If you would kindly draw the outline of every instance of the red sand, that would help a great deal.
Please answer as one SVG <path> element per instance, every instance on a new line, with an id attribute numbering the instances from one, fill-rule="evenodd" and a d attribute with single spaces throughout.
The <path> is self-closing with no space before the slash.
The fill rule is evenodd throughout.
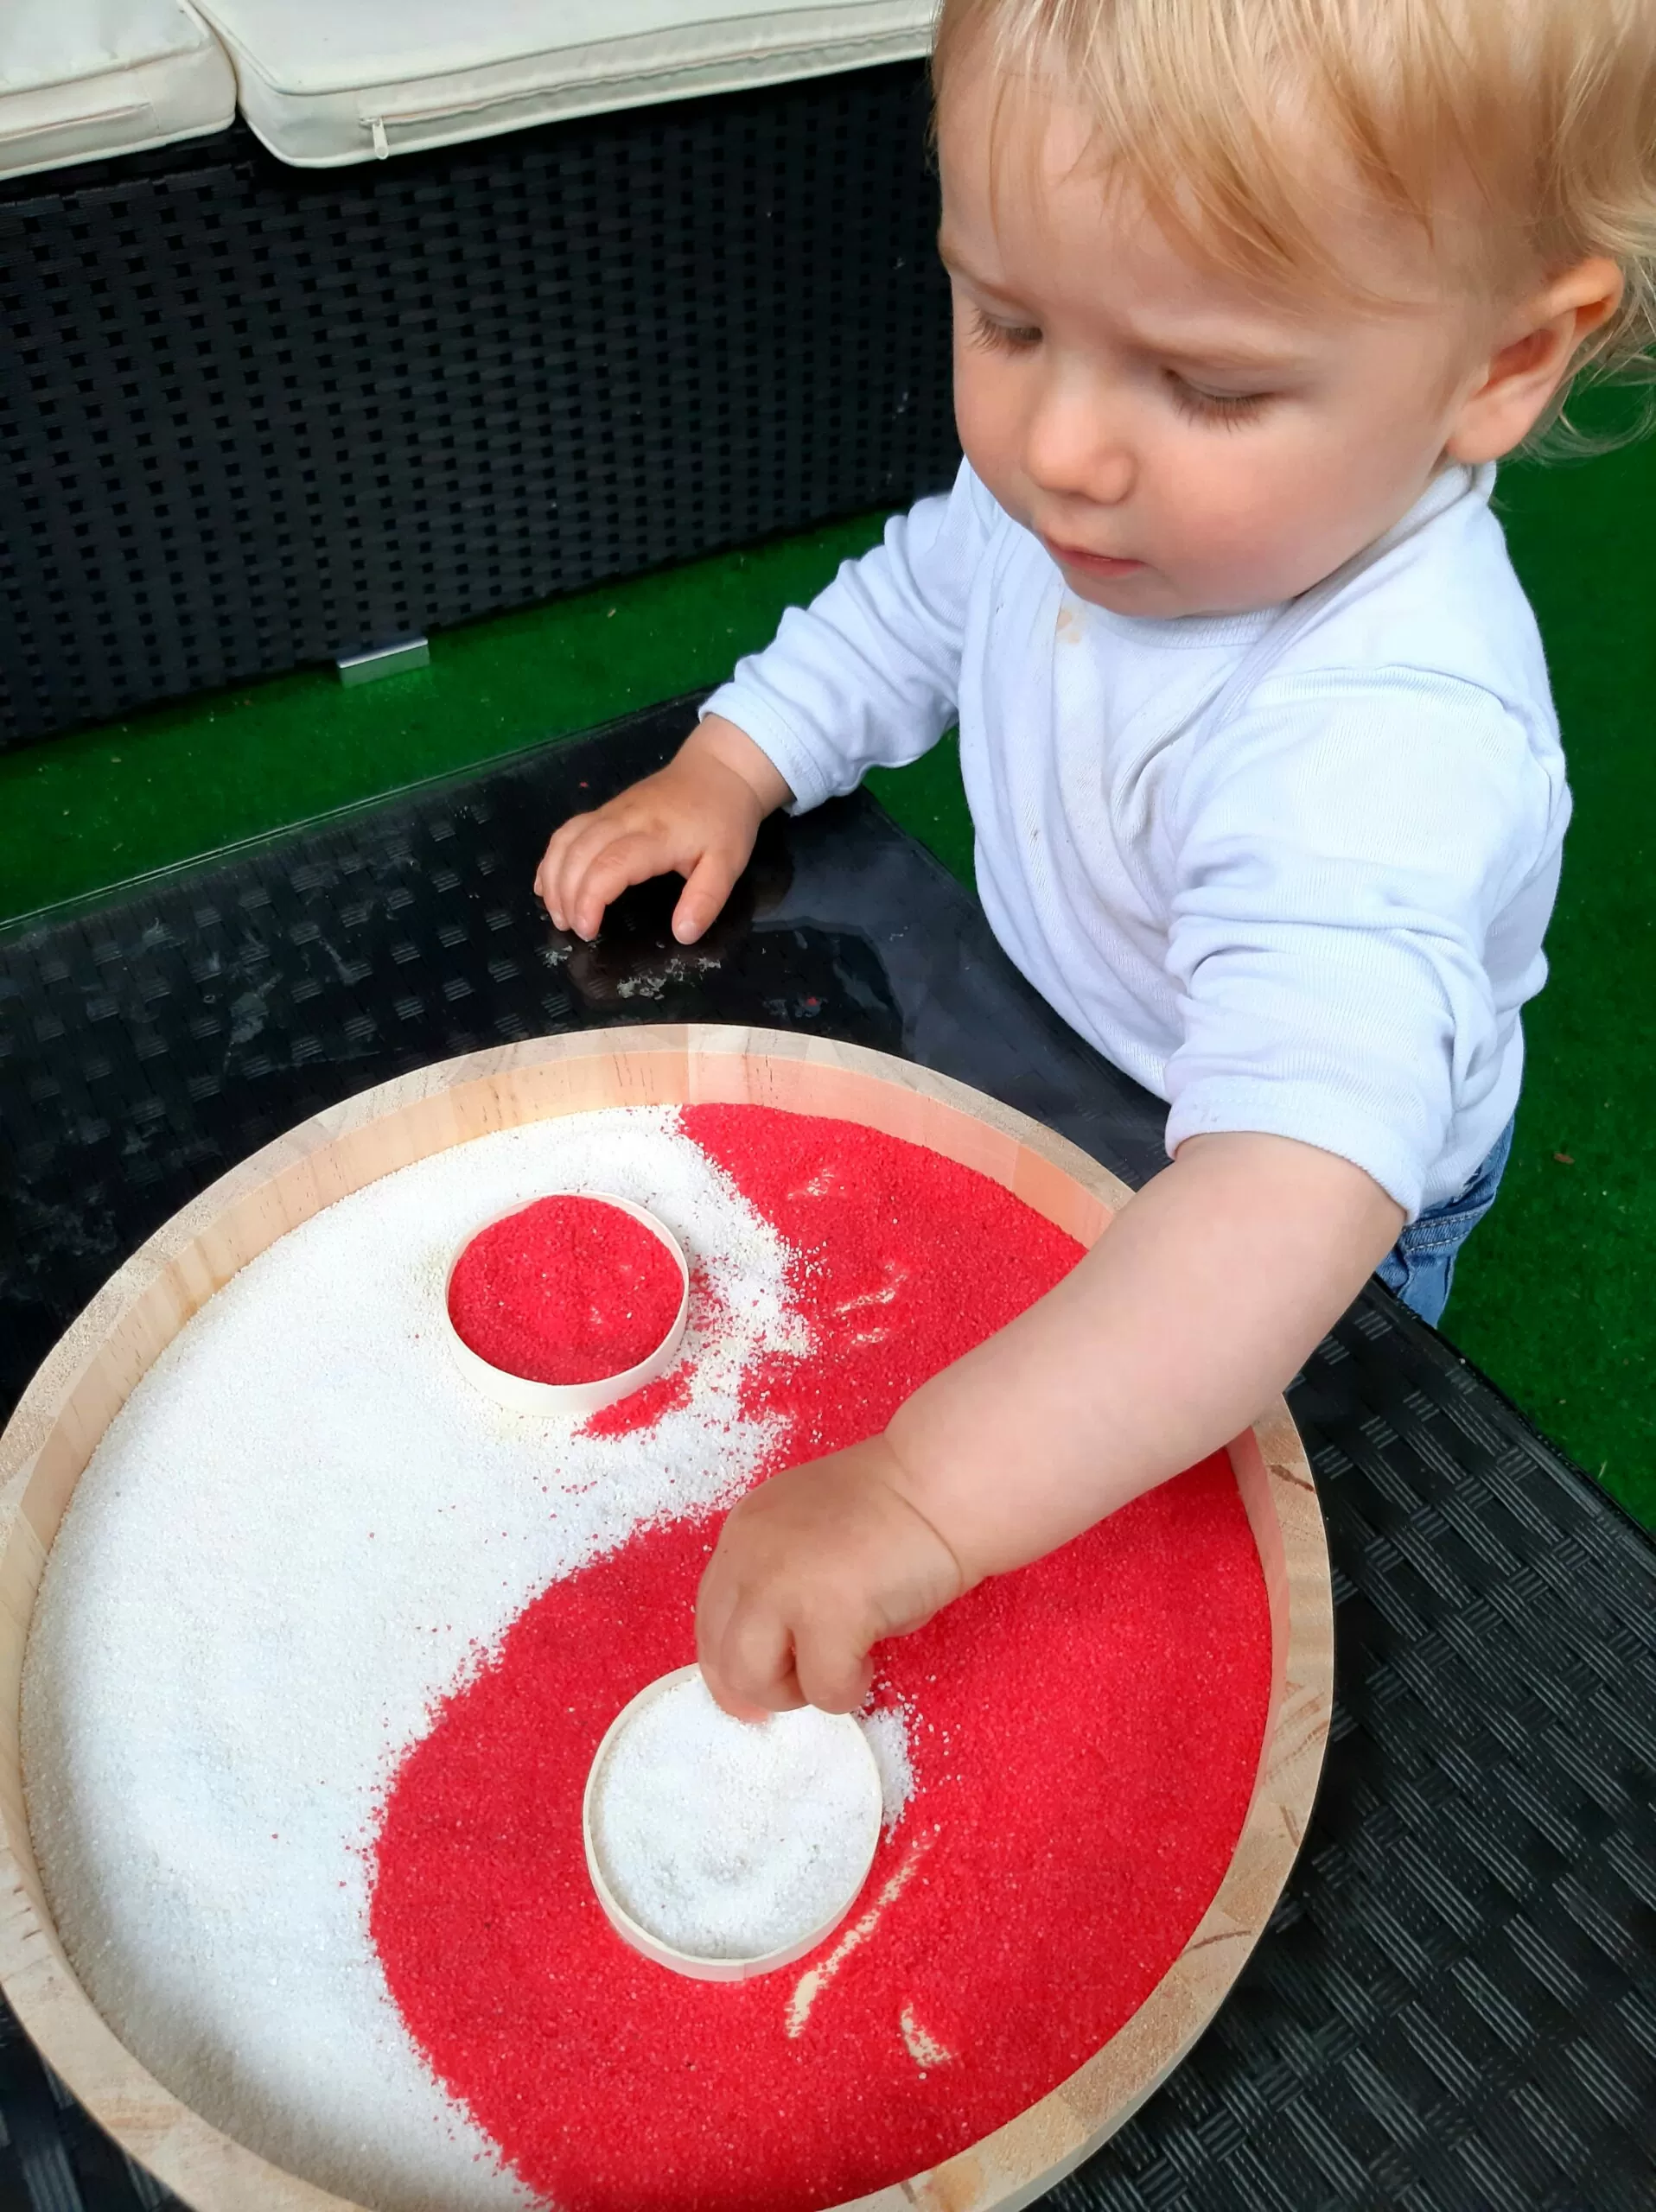
<path id="1" fill-rule="evenodd" d="M 465 1247 L 448 1287 L 449 1319 L 462 1341 L 490 1365 L 531 1381 L 564 1386 L 621 1374 L 646 1358 L 665 1339 L 678 1312 L 683 1287 L 678 1266 L 658 1236 L 620 1208 L 586 1197 L 553 1196 L 535 1202 L 483 1230 Z"/>
<path id="2" fill-rule="evenodd" d="M 1219 1459 L 1176 1478 L 1042 1562 L 977 1590 L 916 1635 L 884 1647 L 878 1697 L 907 1704 L 918 1794 L 875 1864 L 863 1910 L 901 1879 L 874 1932 L 822 1983 L 796 2035 L 801 1977 L 835 1951 L 748 1986 L 694 1984 L 647 1965 L 614 1937 L 591 1892 L 583 1859 L 579 1803 L 591 1754 L 617 1707 L 646 1681 L 692 1656 L 692 1599 L 717 1522 L 656 1527 L 545 1593 L 516 1622 L 494 1658 L 442 1707 L 392 1780 L 378 1841 L 371 1923 L 391 1989 L 429 2063 L 530 2183 L 570 2212 L 806 2212 L 870 2191 L 967 2145 L 1057 2084 L 1131 2014 L 1176 1955 L 1221 1878 L 1246 1809 L 1265 1719 L 1271 1656 L 1265 1590 L 1229 1468 Z M 802 1254 L 796 1291 L 819 1344 L 814 1360 L 767 1359 L 748 1382 L 754 1407 L 787 1417 L 779 1463 L 836 1447 L 877 1427 L 903 1394 L 1058 1280 L 1079 1249 L 992 1184 L 916 1148 L 842 1125 L 753 1109 L 690 1109 L 684 1123 Z"/>
<path id="3" fill-rule="evenodd" d="M 689 1403 L 691 1394 L 691 1370 L 687 1359 L 657 1380 L 590 1416 L 584 1425 L 583 1433 L 593 1436 L 611 1437 L 636 1433 L 654 1427 L 666 1414 Z"/>

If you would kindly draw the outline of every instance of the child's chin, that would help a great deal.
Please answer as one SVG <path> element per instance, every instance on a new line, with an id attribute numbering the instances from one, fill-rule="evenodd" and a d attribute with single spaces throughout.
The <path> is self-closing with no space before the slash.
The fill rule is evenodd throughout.
<path id="1" fill-rule="evenodd" d="M 1171 595 L 1166 581 L 1151 569 L 1141 567 L 1117 575 L 1104 575 L 1065 563 L 1062 571 L 1067 588 L 1081 601 L 1119 613 L 1143 614 L 1184 611 L 1162 604 Z"/>
<path id="2" fill-rule="evenodd" d="M 1161 620 L 1185 617 L 1218 617 L 1251 610 L 1247 607 L 1221 603 L 1213 597 L 1180 585 L 1160 571 L 1145 567 L 1114 578 L 1064 569 L 1067 585 L 1077 599 L 1119 614 Z M 1256 600 L 1255 607 L 1271 603 Z"/>

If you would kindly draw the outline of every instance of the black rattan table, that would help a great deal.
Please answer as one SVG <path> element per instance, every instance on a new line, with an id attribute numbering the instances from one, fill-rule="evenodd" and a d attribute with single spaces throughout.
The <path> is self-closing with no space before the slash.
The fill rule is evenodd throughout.
<path id="1" fill-rule="evenodd" d="M 1290 1392 L 1328 1521 L 1335 1595 L 1339 1699 L 1313 1828 L 1270 1930 L 1213 2027 L 1169 2084 L 1048 2202 L 1058 2212 L 1309 2212 L 1315 2207 L 1639 2209 L 1656 2203 L 1656 1560 L 1650 1541 L 1445 1344 L 1373 1287 L 1326 1341 Z M 660 887 L 630 894 L 594 949 L 557 938 L 528 896 L 533 861 L 551 823 L 662 760 L 691 719 L 684 702 L 463 783 L 432 786 L 0 944 L 0 1413 L 72 1316 L 138 1241 L 229 1165 L 301 1117 L 412 1066 L 504 1039 L 621 1020 L 728 1020 L 812 1029 L 915 1058 L 1039 1116 L 1133 1183 L 1160 1164 L 1162 1109 L 1083 1045 L 1011 970 L 971 897 L 863 796 L 770 830 L 717 934 L 688 957 L 671 943 Z M 7 2212 L 124 2212 L 169 2201 L 115 2151 L 0 2022 L 0 2207 Z"/>
<path id="2" fill-rule="evenodd" d="M 0 748 L 173 696 L 239 683 L 867 510 L 905 506 L 955 474 L 948 283 L 933 249 L 939 193 L 927 154 L 928 75 L 919 60 L 576 118 L 380 162 L 298 171 L 270 156 L 241 121 L 207 138 L 0 183 Z"/>

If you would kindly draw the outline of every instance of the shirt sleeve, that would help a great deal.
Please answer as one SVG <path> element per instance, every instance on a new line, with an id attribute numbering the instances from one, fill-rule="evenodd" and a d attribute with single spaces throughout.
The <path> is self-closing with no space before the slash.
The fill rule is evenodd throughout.
<path id="1" fill-rule="evenodd" d="M 1183 1039 L 1168 1064 L 1168 1150 L 1196 1134 L 1245 1130 L 1293 1137 L 1349 1160 L 1366 1171 L 1414 1218 L 1456 1113 L 1476 1103 L 1497 1083 L 1514 1007 L 1498 1007 L 1484 957 L 1487 935 L 1509 899 L 1556 848 L 1559 810 L 1569 804 L 1560 773 L 1538 756 L 1524 726 L 1500 700 L 1474 684 L 1426 671 L 1379 669 L 1360 677 L 1310 674 L 1265 685 L 1200 756 L 1171 810 L 1175 889 L 1167 959 L 1180 995 Z"/>
<path id="2" fill-rule="evenodd" d="M 882 543 L 861 559 L 844 563 L 834 581 L 807 607 L 789 609 L 771 646 L 740 662 L 733 677 L 704 702 L 702 713 L 718 713 L 737 725 L 767 753 L 794 795 L 792 810 L 799 813 L 854 788 L 870 765 L 901 766 L 927 752 L 952 723 L 956 709 L 966 605 L 971 578 L 1000 511 L 964 463 L 951 493 L 928 498 L 888 524 Z"/>

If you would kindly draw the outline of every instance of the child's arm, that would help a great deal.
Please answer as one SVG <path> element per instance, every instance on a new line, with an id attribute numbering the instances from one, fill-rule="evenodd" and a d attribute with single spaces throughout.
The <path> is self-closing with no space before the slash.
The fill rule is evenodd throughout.
<path id="1" fill-rule="evenodd" d="M 1240 1433 L 1283 1387 L 1396 1240 L 1404 1212 L 1366 1173 L 1335 1155 L 1285 1137 L 1228 1133 L 1190 1139 L 1062 1283 L 1022 1317 L 914 1393 L 880 1438 L 765 1482 L 733 1509 L 704 1578 L 697 1611 L 700 1662 L 717 1699 L 740 1713 L 809 1702 L 851 1710 L 867 1692 L 873 1643 L 915 1627 L 977 1581 L 1035 1560 Z"/>
<path id="2" fill-rule="evenodd" d="M 670 870 L 686 879 L 672 921 L 678 942 L 694 943 L 714 921 L 751 854 L 759 827 L 766 816 L 793 797 L 771 760 L 740 728 L 718 715 L 706 715 L 666 767 L 629 788 L 595 812 L 571 817 L 552 836 L 533 886 L 556 926 L 589 939 L 596 936 L 605 909 L 623 889 Z"/>
<path id="3" fill-rule="evenodd" d="M 711 924 L 748 858 L 761 820 L 780 804 L 803 810 L 856 786 L 869 765 L 895 766 L 917 758 L 939 740 L 954 715 L 966 600 L 985 542 L 1004 518 L 964 465 L 952 493 L 927 499 L 888 523 L 882 543 L 859 561 L 848 561 L 808 608 L 790 608 L 771 647 L 742 661 L 672 764 L 602 808 L 564 823 L 550 842 L 535 886 L 556 925 L 591 938 L 607 905 L 622 888 L 671 869 L 687 879 L 672 924 L 679 942 L 694 942 Z"/>

